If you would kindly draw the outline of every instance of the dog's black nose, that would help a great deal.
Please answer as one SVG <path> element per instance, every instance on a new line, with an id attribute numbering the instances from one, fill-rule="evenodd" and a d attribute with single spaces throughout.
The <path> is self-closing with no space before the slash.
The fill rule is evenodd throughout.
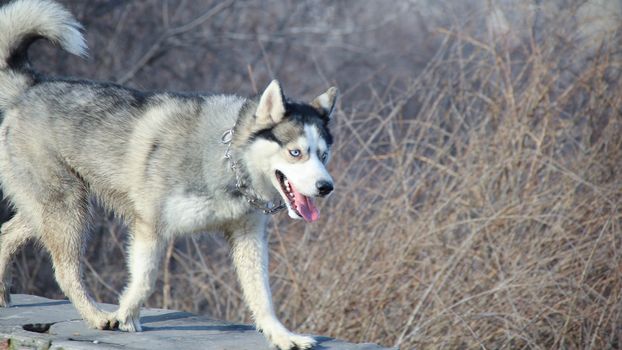
<path id="1" fill-rule="evenodd" d="M 332 192 L 334 188 L 332 182 L 327 181 L 325 180 L 321 180 L 316 183 L 316 187 L 318 190 L 320 196 L 325 196 Z"/>

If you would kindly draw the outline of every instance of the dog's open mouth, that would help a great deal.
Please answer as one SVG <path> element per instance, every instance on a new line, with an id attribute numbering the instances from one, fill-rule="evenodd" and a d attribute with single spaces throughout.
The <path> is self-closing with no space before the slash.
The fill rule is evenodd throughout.
<path id="1" fill-rule="evenodd" d="M 313 198 L 304 195 L 297 191 L 293 185 L 280 170 L 276 170 L 275 174 L 283 192 L 287 198 L 289 208 L 291 208 L 298 216 L 302 217 L 305 221 L 310 222 L 316 221 L 319 217 L 319 211 L 315 205 Z"/>

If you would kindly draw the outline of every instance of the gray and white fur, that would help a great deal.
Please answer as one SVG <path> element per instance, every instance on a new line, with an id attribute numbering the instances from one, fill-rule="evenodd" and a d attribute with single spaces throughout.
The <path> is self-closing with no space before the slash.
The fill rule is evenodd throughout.
<path id="1" fill-rule="evenodd" d="M 230 242 L 233 259 L 246 302 L 253 314 L 256 325 L 273 345 L 281 349 L 305 349 L 315 346 L 314 338 L 291 333 L 277 320 L 272 303 L 267 270 L 266 214 L 248 203 L 251 198 L 263 203 L 284 201 L 290 217 L 316 221 L 319 214 L 312 198 L 326 195 L 333 190 L 333 181 L 326 169 L 332 140 L 328 125 L 334 110 L 338 90 L 331 88 L 309 103 L 294 102 L 285 98 L 279 83 L 274 80 L 258 98 L 252 99 L 231 95 L 196 95 L 142 92 L 109 83 L 45 77 L 34 71 L 27 58 L 27 48 L 35 39 L 44 38 L 73 54 L 84 56 L 87 51 L 80 25 L 66 9 L 50 0 L 17 0 L 0 8 L 0 181 L 4 193 L 16 210 L 16 215 L 2 226 L 0 240 L 0 306 L 9 305 L 10 257 L 29 239 L 38 239 L 51 255 L 58 284 L 89 325 L 96 328 L 141 331 L 139 308 L 152 291 L 163 249 L 173 236 L 206 231 L 222 231 Z M 100 310 L 88 294 L 81 277 L 80 257 L 83 253 L 89 219 L 89 198 L 94 197 L 125 220 L 131 232 L 128 250 L 129 282 L 119 301 L 119 309 L 112 314 Z M 222 142 L 223 134 L 232 137 L 228 145 Z"/>

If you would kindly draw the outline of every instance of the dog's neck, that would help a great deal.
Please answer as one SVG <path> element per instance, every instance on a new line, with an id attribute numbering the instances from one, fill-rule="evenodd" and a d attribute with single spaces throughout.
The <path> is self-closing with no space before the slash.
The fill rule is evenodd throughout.
<path id="1" fill-rule="evenodd" d="M 232 190 L 240 194 L 245 198 L 249 205 L 264 212 L 264 214 L 273 214 L 286 208 L 286 204 L 276 202 L 272 200 L 265 200 L 254 188 L 252 178 L 243 159 L 235 156 L 235 150 L 240 148 L 234 146 L 236 124 L 228 130 L 224 132 L 221 138 L 221 143 L 226 144 L 226 149 L 224 155 L 227 165 L 231 171 L 233 176 L 232 178 L 234 185 L 228 187 Z"/>

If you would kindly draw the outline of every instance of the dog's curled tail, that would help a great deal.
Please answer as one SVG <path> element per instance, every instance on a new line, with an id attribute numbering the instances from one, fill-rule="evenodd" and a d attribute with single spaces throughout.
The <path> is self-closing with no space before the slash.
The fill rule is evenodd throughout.
<path id="1" fill-rule="evenodd" d="M 72 14 L 59 4 L 50 0 L 17 0 L 0 7 L 0 70 L 10 69 L 21 70 L 28 64 L 27 50 L 31 43 L 40 38 L 44 38 L 60 46 L 70 53 L 81 56 L 86 56 L 87 48 L 84 38 L 81 32 L 82 26 L 72 15 Z"/>

